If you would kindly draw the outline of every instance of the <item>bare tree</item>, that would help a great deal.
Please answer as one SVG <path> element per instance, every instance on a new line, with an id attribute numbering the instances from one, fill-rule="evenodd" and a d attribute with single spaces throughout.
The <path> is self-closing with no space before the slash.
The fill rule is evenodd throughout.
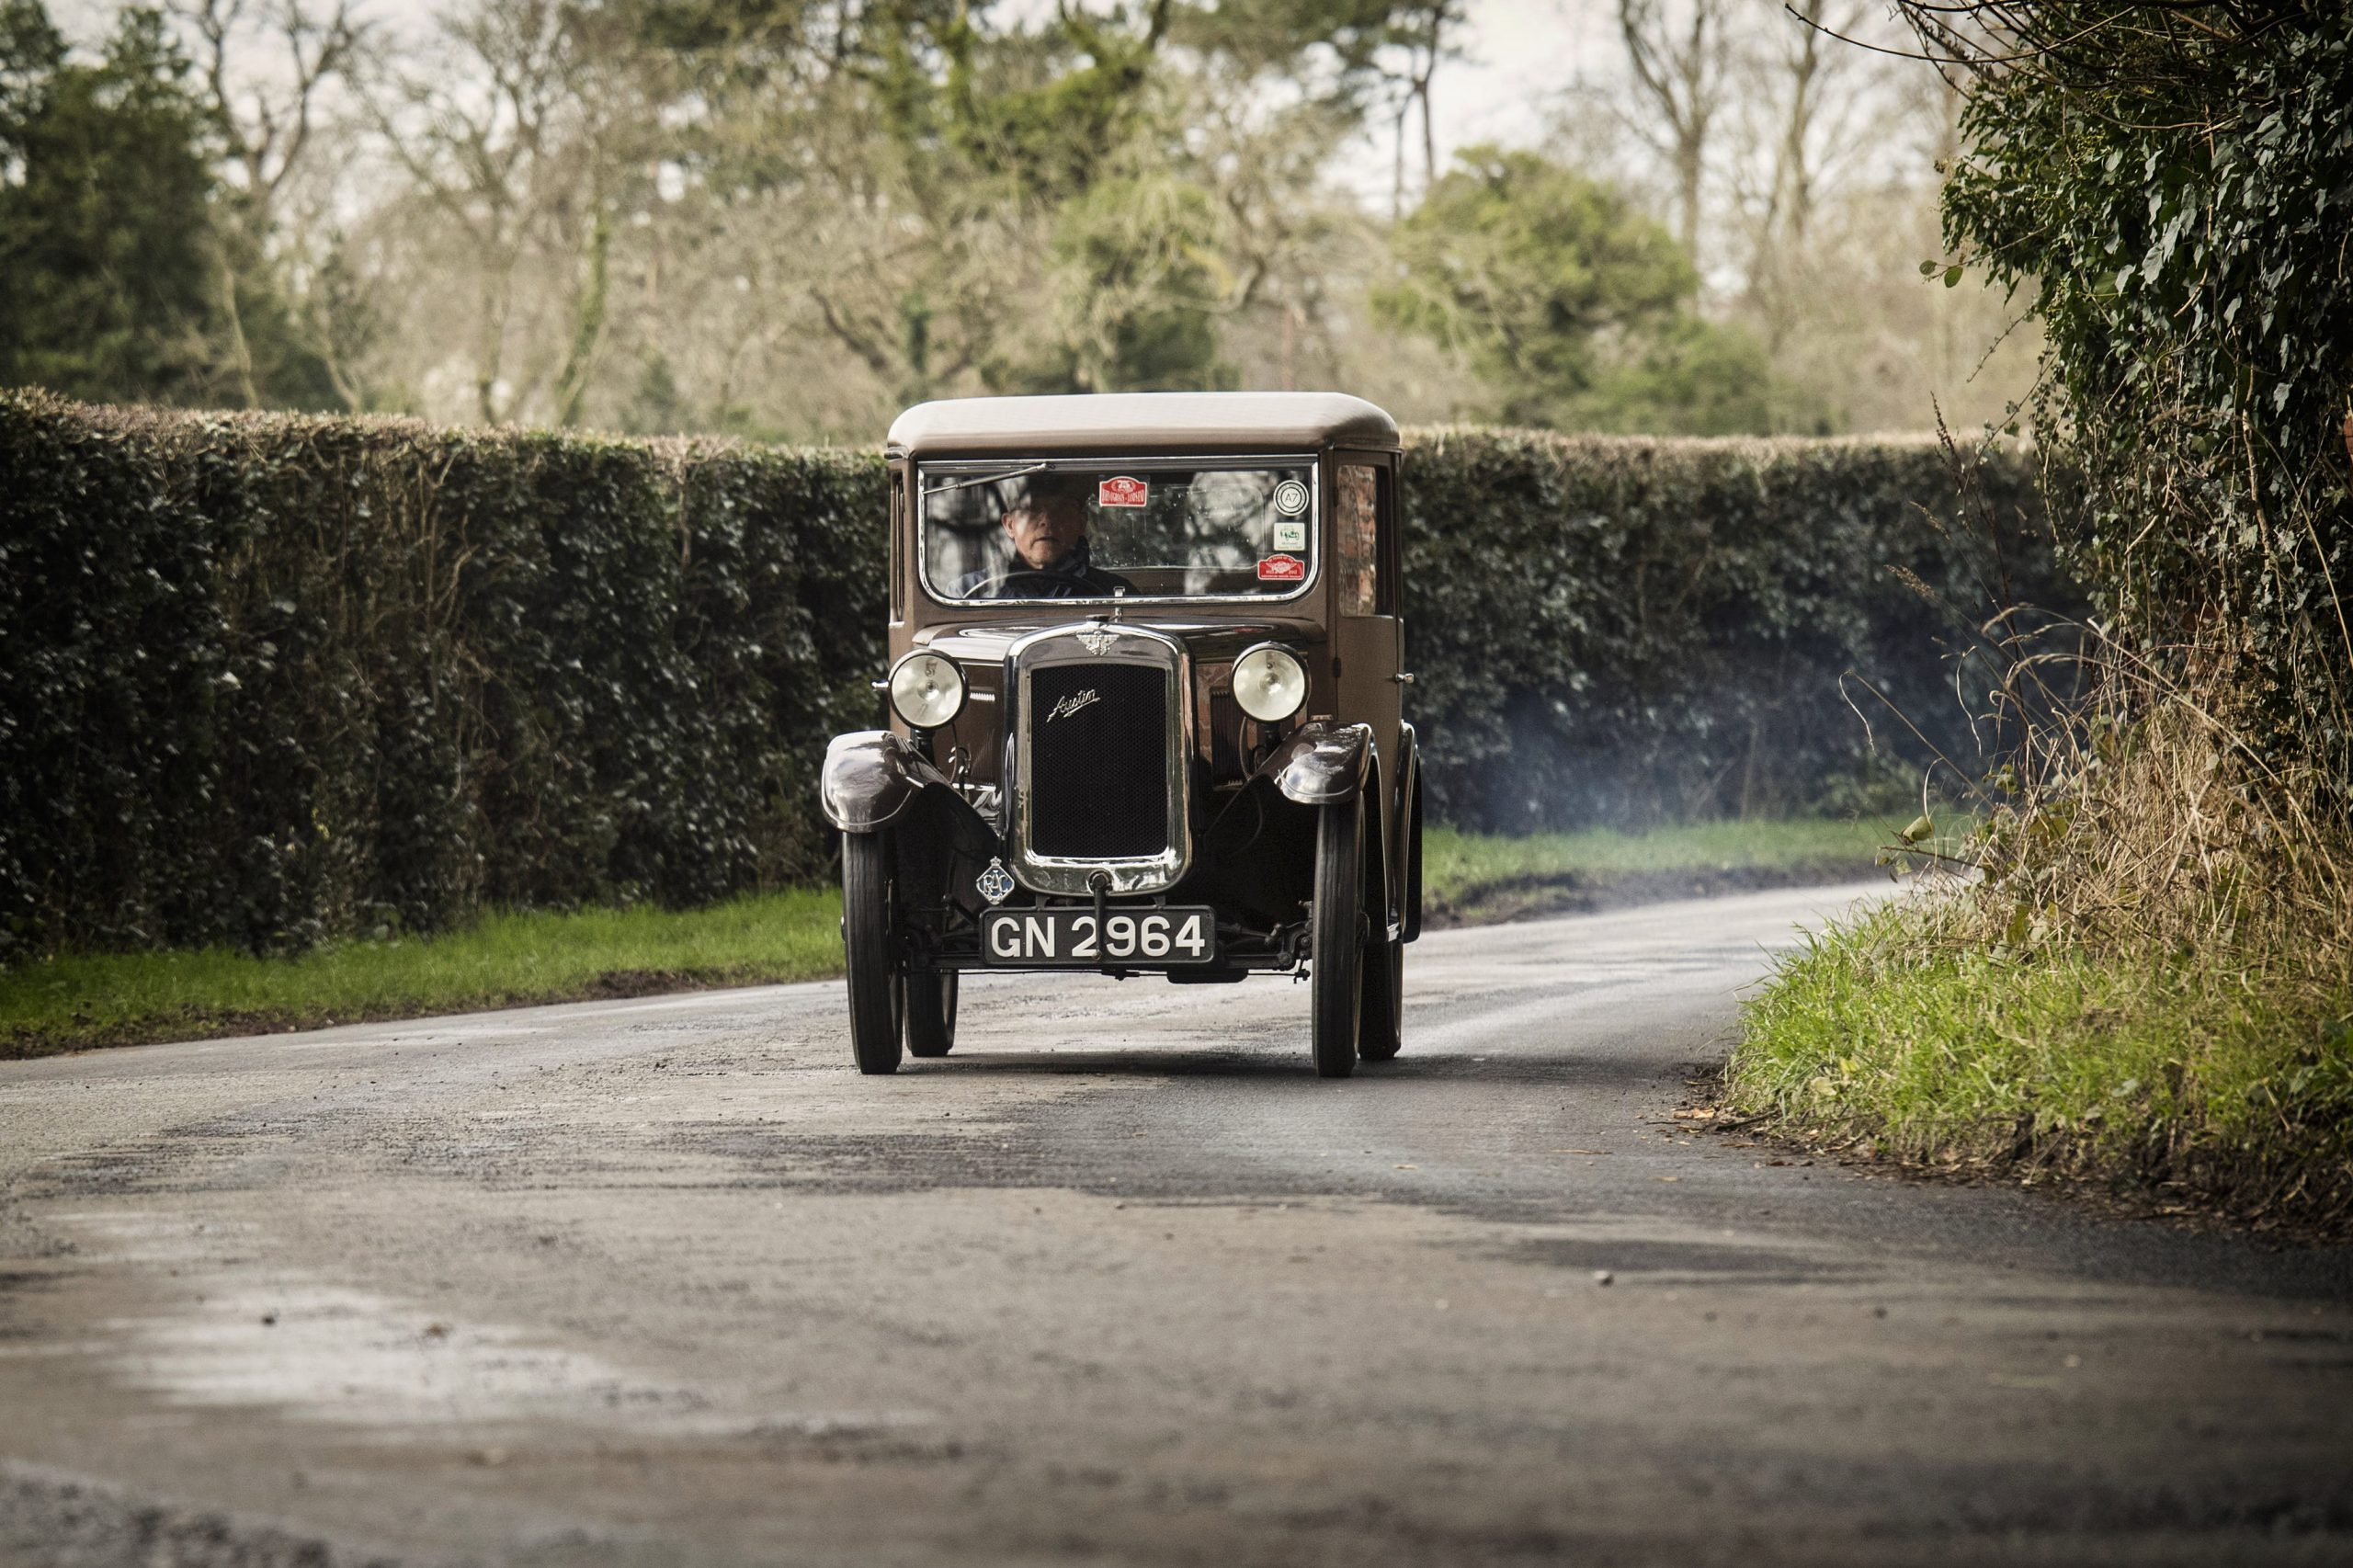
<path id="1" fill-rule="evenodd" d="M 247 269 L 266 267 L 287 187 L 307 166 L 331 87 L 347 79 L 369 30 L 349 0 L 171 0 L 170 11 L 194 40 L 197 65 L 210 106 L 228 137 L 240 199 L 233 207 L 237 230 L 218 256 L 221 300 L 238 393 L 248 407 L 262 401 L 239 298 Z"/>
<path id="2" fill-rule="evenodd" d="M 1909 157 L 1878 157 L 1880 150 L 1900 143 L 1899 124 L 1906 110 L 1903 94 L 1890 91 L 1881 57 L 1839 40 L 1863 32 L 1870 23 L 1870 0 L 1790 0 L 1785 11 L 1735 40 L 1735 106 L 1743 129 L 1740 152 L 1727 162 L 1748 249 L 1744 260 L 1750 299 L 1760 312 L 1768 347 L 1776 351 L 1807 306 L 1822 271 L 1814 233 L 1825 200 L 1839 196 L 1859 171 L 1877 163 L 1883 175 L 1925 192 L 1927 168 L 1910 166 Z"/>
<path id="3" fill-rule="evenodd" d="M 1667 164 L 1676 184 L 1676 233 L 1688 250 L 1697 256 L 1699 243 L 1710 137 L 1723 97 L 1728 60 L 1725 34 L 1727 0 L 1685 0 L 1681 17 L 1671 15 L 1665 0 L 1619 0 L 1619 20 L 1632 72 L 1639 108 L 1629 119 L 1630 128 Z"/>
<path id="4" fill-rule="evenodd" d="M 198 65 L 212 105 L 232 134 L 232 154 L 240 168 L 242 188 L 266 220 L 281 189 L 301 165 L 318 126 L 324 97 L 331 85 L 347 75 L 369 30 L 349 0 L 173 0 L 172 9 L 199 42 Z M 269 50 L 275 62 L 239 61 L 246 50 Z"/>
<path id="5" fill-rule="evenodd" d="M 1433 82 L 1438 66 L 1455 53 L 1456 46 L 1449 41 L 1450 31 L 1464 19 L 1463 0 L 1407 0 L 1393 11 L 1388 31 L 1393 46 L 1403 52 L 1403 62 L 1387 73 L 1395 86 L 1392 217 L 1403 216 L 1408 127 L 1415 110 L 1419 110 L 1425 192 L 1438 177 L 1433 104 Z"/>
<path id="6" fill-rule="evenodd" d="M 471 278 L 471 383 L 476 417 L 494 423 L 513 419 L 546 387 L 554 423 L 576 424 L 608 333 L 614 225 L 612 208 L 652 119 L 625 31 L 612 17 L 563 0 L 480 0 L 472 9 L 443 18 L 441 50 L 426 68 L 392 74 L 370 97 L 381 141 L 418 201 L 458 236 Z M 570 302 L 558 322 L 536 307 L 544 290 L 523 290 L 524 274 L 535 267 Z"/>

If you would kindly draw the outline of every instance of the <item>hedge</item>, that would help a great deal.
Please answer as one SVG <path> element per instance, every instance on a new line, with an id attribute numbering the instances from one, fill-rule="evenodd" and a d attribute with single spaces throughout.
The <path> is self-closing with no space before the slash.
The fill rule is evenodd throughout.
<path id="1" fill-rule="evenodd" d="M 1466 430 L 1417 432 L 1409 439 L 1404 488 L 1409 661 L 1417 667 L 1413 713 L 1427 748 L 1431 811 L 1461 825 L 1507 832 L 1850 808 L 1910 790 L 1935 752 L 1978 769 L 1991 733 L 1969 716 L 1984 706 L 1990 669 L 1959 658 L 1995 614 L 2018 605 L 2073 616 L 2082 603 L 2052 565 L 2031 455 L 2013 449 L 1965 458 L 1933 439 L 1657 439 Z"/>
<path id="2" fill-rule="evenodd" d="M 346 934 L 444 927 L 485 908 L 650 899 L 680 905 L 824 873 L 833 847 L 813 808 L 813 767 L 831 733 L 872 723 L 883 614 L 883 468 L 875 454 L 436 428 L 409 421 L 105 410 L 0 391 L 0 957 L 60 948 L 213 944 L 282 951 Z M 1920 601 L 1885 570 L 1901 563 L 1932 585 L 1965 583 L 1968 552 L 1924 524 L 1919 507 L 1950 501 L 1950 478 L 1934 445 L 1580 440 L 1508 433 L 1430 432 L 1412 437 L 1406 475 L 1409 642 L 1434 813 L 1473 826 L 1551 826 L 1812 803 L 1869 774 L 1860 729 L 1837 690 L 1849 667 L 1930 707 L 1954 709 Z M 2005 494 L 2028 496 L 2023 464 L 1995 475 Z"/>

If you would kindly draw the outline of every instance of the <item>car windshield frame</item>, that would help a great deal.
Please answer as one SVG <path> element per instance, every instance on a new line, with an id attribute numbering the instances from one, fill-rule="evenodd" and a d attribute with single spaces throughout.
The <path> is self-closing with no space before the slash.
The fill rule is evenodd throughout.
<path id="1" fill-rule="evenodd" d="M 1321 452 L 1281 452 L 1164 454 L 1151 455 L 1093 454 L 1022 458 L 915 458 L 912 463 L 915 504 L 908 509 L 914 539 L 916 585 L 931 603 L 950 610 L 995 606 L 1094 605 L 1275 605 L 1295 603 L 1318 587 L 1324 570 L 1324 490 Z M 1098 597 L 955 597 L 937 588 L 930 576 L 928 498 L 942 491 L 1033 472 L 1140 473 L 1149 472 L 1244 471 L 1299 467 L 1307 472 L 1309 488 L 1310 571 L 1286 593 L 1235 593 L 1105 596 Z"/>

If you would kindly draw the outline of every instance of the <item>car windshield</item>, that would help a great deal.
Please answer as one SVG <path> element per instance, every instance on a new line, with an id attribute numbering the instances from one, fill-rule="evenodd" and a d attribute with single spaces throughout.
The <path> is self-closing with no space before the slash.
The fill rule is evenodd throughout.
<path id="1" fill-rule="evenodd" d="M 1314 462 L 1302 458 L 1188 465 L 1165 460 L 929 463 L 921 469 L 924 576 L 935 596 L 948 600 L 1144 597 L 1281 597 L 1299 591 L 1313 575 Z"/>

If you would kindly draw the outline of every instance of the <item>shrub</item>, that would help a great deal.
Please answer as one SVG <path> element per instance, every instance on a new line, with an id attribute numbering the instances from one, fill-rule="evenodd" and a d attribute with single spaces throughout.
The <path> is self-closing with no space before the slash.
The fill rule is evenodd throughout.
<path id="1" fill-rule="evenodd" d="M 1977 645 L 1977 625 L 2022 602 L 2068 610 L 2076 601 L 2051 565 L 2029 457 L 2003 451 L 1964 461 L 1935 440 L 1644 439 L 1459 430 L 1421 433 L 1410 442 L 1405 469 L 1407 648 L 1434 814 L 1472 829 L 1521 832 L 1836 808 L 1917 789 L 1919 768 L 1940 753 L 1972 773 L 1984 762 L 1954 687 L 1983 684 L 1947 653 Z"/>
<path id="2" fill-rule="evenodd" d="M 2307 780 L 2341 819 L 2353 802 L 2353 639 L 2345 601 L 2353 591 L 2353 421 L 2346 370 L 2353 352 L 2353 35 L 2342 0 L 2268 0 L 2251 6 L 2141 6 L 2107 0 L 2052 0 L 2034 6 L 1904 2 L 1900 8 L 1964 95 L 1960 156 L 1942 201 L 1948 242 L 2025 294 L 2048 342 L 2036 425 L 2077 480 L 2063 533 L 2110 619 L 2144 655 L 2183 673 L 2220 647 L 2233 662 L 2245 733 L 2281 769 L 2313 764 Z"/>
<path id="3" fill-rule="evenodd" d="M 12 394 L 0 408 L 0 938 L 10 946 L 235 944 L 260 949 L 301 947 L 344 931 L 443 926 L 483 907 L 654 899 L 687 903 L 821 871 L 829 852 L 807 783 L 828 731 L 866 722 L 881 602 L 881 461 L 874 456 L 432 429 L 415 423 L 97 410 Z"/>

